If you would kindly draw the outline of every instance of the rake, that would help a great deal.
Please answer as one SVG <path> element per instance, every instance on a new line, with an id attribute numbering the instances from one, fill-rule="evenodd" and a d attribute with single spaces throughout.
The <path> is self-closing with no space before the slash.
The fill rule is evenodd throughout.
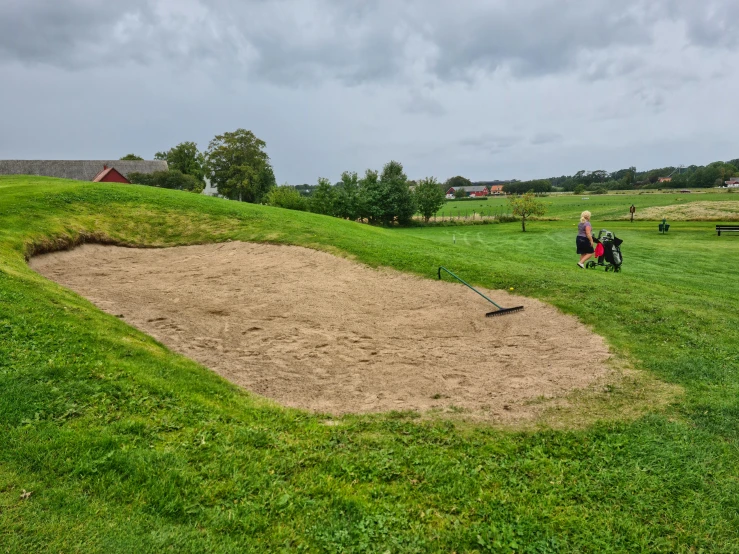
<path id="1" fill-rule="evenodd" d="M 442 266 L 438 270 L 438 279 L 442 279 L 441 274 L 442 270 L 450 275 L 498 308 L 498 310 L 486 313 L 486 317 L 491 317 L 498 316 L 520 311 L 524 309 L 524 307 L 520 306 L 509 308 L 504 308 L 499 305 L 453 273 L 446 268 Z"/>

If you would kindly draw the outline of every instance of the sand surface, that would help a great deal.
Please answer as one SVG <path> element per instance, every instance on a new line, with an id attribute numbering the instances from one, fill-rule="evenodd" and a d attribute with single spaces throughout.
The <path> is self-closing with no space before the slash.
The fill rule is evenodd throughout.
<path id="1" fill-rule="evenodd" d="M 601 381 L 611 373 L 605 363 L 609 355 L 605 341 L 576 320 L 539 301 L 498 291 L 485 291 L 502 306 L 525 305 L 523 312 L 486 319 L 491 306 L 462 285 L 423 279 L 389 270 L 376 270 L 336 256 L 300 247 L 229 242 L 224 244 L 157 249 L 138 249 L 93 245 L 32 258 L 31 265 L 36 271 L 85 297 L 110 314 L 122 315 L 126 322 L 247 389 L 288 406 L 337 415 L 402 410 L 454 412 L 495 420 L 523 420 L 533 418 L 541 407 L 540 397 L 557 398 Z"/>

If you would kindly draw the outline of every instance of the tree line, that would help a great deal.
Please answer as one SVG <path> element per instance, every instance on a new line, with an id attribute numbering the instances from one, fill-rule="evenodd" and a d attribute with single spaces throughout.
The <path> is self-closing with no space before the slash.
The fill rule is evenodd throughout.
<path id="1" fill-rule="evenodd" d="M 411 182 L 405 173 L 402 164 L 396 161 L 389 161 L 380 172 L 368 168 L 361 178 L 356 172 L 345 171 L 335 185 L 327 178 L 319 178 L 316 187 L 283 185 L 272 189 L 266 197 L 266 203 L 273 206 L 317 213 L 355 221 L 362 220 L 372 224 L 389 225 L 393 224 L 406 225 L 411 221 L 414 214 L 419 212 L 427 222 L 441 207 L 446 201 L 443 189 L 435 178 L 431 177 Z"/>
<path id="2" fill-rule="evenodd" d="M 548 180 L 552 186 L 560 190 L 575 192 L 605 192 L 609 190 L 629 190 L 663 188 L 710 188 L 723 185 L 724 181 L 735 176 L 739 176 L 739 158 L 728 161 L 717 161 L 704 166 L 692 165 L 685 167 L 677 167 L 671 166 L 643 171 L 638 171 L 634 166 L 609 173 L 604 170 L 587 171 L 582 170 L 571 176 L 552 177 Z"/>
<path id="3" fill-rule="evenodd" d="M 183 142 L 165 151 L 156 152 L 155 159 L 167 161 L 169 170 L 147 174 L 131 173 L 127 176 L 132 183 L 201 193 L 208 179 L 222 197 L 239 201 L 268 204 L 291 209 L 310 211 L 352 220 L 364 220 L 374 224 L 407 224 L 418 211 L 426 221 L 444 205 L 446 191 L 454 187 L 461 198 L 460 187 L 475 186 L 470 180 L 458 175 L 441 183 L 432 177 L 414 181 L 408 180 L 401 163 L 394 161 L 388 162 L 380 172 L 368 169 L 361 177 L 354 172 L 346 171 L 334 185 L 326 178 L 319 179 L 316 185 L 276 186 L 276 180 L 264 142 L 245 128 L 215 136 L 203 153 L 194 142 Z M 634 166 L 613 172 L 580 170 L 575 175 L 525 181 L 513 180 L 503 183 L 503 191 L 508 195 L 543 194 L 555 190 L 561 191 L 603 193 L 609 190 L 629 190 L 645 188 L 708 188 L 718 186 L 730 178 L 739 175 L 739 158 L 728 162 L 718 161 L 704 166 L 668 167 L 639 172 Z M 135 154 L 129 154 L 120 159 L 139 160 L 143 159 Z"/>
<path id="4" fill-rule="evenodd" d="M 408 224 L 419 211 L 426 221 L 438 211 L 446 200 L 443 187 L 433 176 L 416 182 L 408 179 L 401 163 L 395 161 L 387 162 L 381 172 L 369 169 L 361 177 L 355 172 L 345 171 L 336 185 L 321 177 L 316 186 L 304 185 L 296 187 L 288 185 L 277 186 L 269 158 L 265 151 L 266 143 L 258 138 L 250 131 L 239 129 L 234 132 L 216 136 L 210 143 L 206 152 L 200 152 L 195 142 L 184 142 L 166 151 L 156 153 L 155 159 L 168 161 L 169 170 L 149 174 L 131 173 L 128 177 L 132 183 L 201 193 L 208 178 L 221 196 L 229 199 L 270 205 L 295 210 L 309 211 L 351 220 L 364 220 L 372 224 Z M 143 159 L 134 154 L 130 154 L 121 159 Z"/>

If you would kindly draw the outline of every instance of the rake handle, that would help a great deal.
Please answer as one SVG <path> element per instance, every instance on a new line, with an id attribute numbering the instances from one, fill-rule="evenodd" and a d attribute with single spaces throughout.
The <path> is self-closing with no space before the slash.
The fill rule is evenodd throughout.
<path id="1" fill-rule="evenodd" d="M 500 310 L 505 310 L 503 308 L 485 295 L 480 292 L 465 281 L 441 265 L 438 270 L 438 279 L 441 280 L 441 271 L 443 270 L 482 297 L 495 306 Z"/>

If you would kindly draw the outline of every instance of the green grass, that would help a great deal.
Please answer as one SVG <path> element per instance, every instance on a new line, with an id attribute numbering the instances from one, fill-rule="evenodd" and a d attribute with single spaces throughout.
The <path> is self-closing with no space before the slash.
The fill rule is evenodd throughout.
<path id="1" fill-rule="evenodd" d="M 678 223 L 663 237 L 652 223 L 607 223 L 624 240 L 624 273 L 577 270 L 572 216 L 581 210 L 576 201 L 560 210 L 562 221 L 532 222 L 524 235 L 517 223 L 458 228 L 379 229 L 325 217 L 136 186 L 102 185 L 38 178 L 0 178 L 0 550 L 11 552 L 296 552 L 701 552 L 739 552 L 739 281 L 739 237 L 716 237 L 710 223 Z M 388 266 L 433 278 L 437 265 L 446 265 L 477 285 L 516 288 L 516 292 L 545 300 L 578 317 L 606 338 L 620 358 L 685 391 L 678 401 L 629 421 L 615 416 L 580 429 L 511 430 L 439 420 L 423 420 L 406 413 L 343 418 L 338 425 L 324 425 L 322 416 L 281 408 L 241 390 L 28 269 L 24 254 L 67 245 L 86 235 L 139 246 L 167 246 L 233 239 L 298 244 L 351 256 L 373 266 Z M 592 208 L 596 230 L 606 211 Z"/>
<path id="2" fill-rule="evenodd" d="M 646 208 L 689 203 L 699 201 L 703 202 L 718 201 L 739 201 L 739 195 L 711 191 L 707 192 L 699 191 L 689 194 L 682 194 L 677 191 L 654 191 L 639 192 L 619 192 L 601 195 L 595 195 L 587 193 L 581 195 L 565 194 L 556 194 L 543 197 L 540 200 L 547 205 L 547 212 L 544 218 L 570 219 L 576 221 L 584 210 L 591 211 L 595 219 L 612 220 L 628 215 L 632 203 L 637 207 L 637 215 Z M 448 201 L 437 213 L 438 217 L 454 217 L 466 215 L 471 218 L 473 212 L 486 214 L 507 213 L 508 200 L 504 197 L 489 197 L 489 200 L 469 201 Z"/>

